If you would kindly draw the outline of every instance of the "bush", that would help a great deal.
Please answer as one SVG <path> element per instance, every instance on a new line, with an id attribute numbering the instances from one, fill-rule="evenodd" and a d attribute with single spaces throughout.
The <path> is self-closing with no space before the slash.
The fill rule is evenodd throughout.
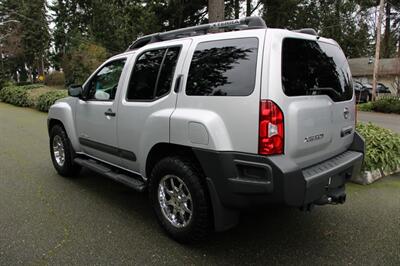
<path id="1" fill-rule="evenodd" d="M 0 99 L 4 102 L 19 106 L 24 107 L 32 106 L 32 103 L 29 98 L 28 90 L 23 87 L 11 86 L 7 87 L 6 87 L 1 90 L 0 91 Z"/>
<path id="2" fill-rule="evenodd" d="M 397 170 L 400 165 L 400 135 L 390 130 L 382 128 L 371 123 L 366 124 L 358 123 L 357 126 L 357 130 L 364 138 L 366 142 L 366 152 L 365 161 L 363 166 L 364 170 L 371 170 L 380 169 L 388 171 L 393 171 Z"/>
<path id="3" fill-rule="evenodd" d="M 67 90 L 54 90 L 45 93 L 39 96 L 37 101 L 36 108 L 41 111 L 46 112 L 49 110 L 50 106 L 54 104 L 56 101 L 57 100 L 68 96 L 67 94 Z"/>
<path id="4" fill-rule="evenodd" d="M 17 86 L 21 86 L 30 85 L 33 83 L 29 81 L 19 81 L 21 82 L 17 82 L 16 85 Z"/>
<path id="5" fill-rule="evenodd" d="M 46 74 L 45 81 L 45 85 L 52 86 L 64 86 L 65 84 L 65 77 L 63 72 L 55 71 L 51 73 L 47 75 Z"/>
<path id="6" fill-rule="evenodd" d="M 19 86 L 18 87 L 25 90 L 37 89 L 38 88 L 43 87 L 43 84 L 37 83 L 35 84 L 31 84 Z"/>
<path id="7" fill-rule="evenodd" d="M 384 96 L 375 101 L 357 105 L 358 110 L 363 111 L 371 111 L 387 113 L 395 113 L 400 114 L 400 97 L 392 96 Z"/>
<path id="8" fill-rule="evenodd" d="M 358 104 L 357 106 L 357 110 L 362 111 L 373 111 L 372 106 L 372 102 L 367 102 L 369 103 Z"/>
<path id="9" fill-rule="evenodd" d="M 400 114 L 400 97 L 390 96 L 385 96 L 380 98 L 374 102 L 370 103 L 372 104 L 372 110 L 377 112 L 390 113 L 395 113 Z"/>

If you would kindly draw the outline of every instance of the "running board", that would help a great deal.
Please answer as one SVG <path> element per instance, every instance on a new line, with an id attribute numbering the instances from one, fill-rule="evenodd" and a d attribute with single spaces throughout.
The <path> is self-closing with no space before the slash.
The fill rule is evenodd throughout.
<path id="1" fill-rule="evenodd" d="M 137 178 L 113 171 L 113 169 L 102 163 L 98 162 L 93 159 L 88 159 L 79 157 L 74 159 L 74 162 L 83 167 L 85 167 L 91 170 L 101 174 L 134 189 L 135 190 L 141 192 L 146 188 L 146 184 L 142 181 Z"/>

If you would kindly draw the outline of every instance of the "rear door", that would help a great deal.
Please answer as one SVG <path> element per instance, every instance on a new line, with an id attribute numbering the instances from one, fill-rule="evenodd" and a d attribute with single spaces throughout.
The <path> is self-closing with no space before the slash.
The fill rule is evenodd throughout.
<path id="1" fill-rule="evenodd" d="M 122 162 L 124 167 L 132 171 L 139 172 L 145 177 L 144 164 L 149 150 L 157 143 L 169 143 L 169 119 L 172 113 L 175 108 L 177 96 L 174 90 L 175 84 L 179 81 L 179 77 L 181 73 L 183 62 L 191 41 L 189 38 L 188 40 L 175 40 L 146 46 L 138 50 L 135 54 L 133 59 L 134 63 L 129 67 L 128 74 L 128 78 L 121 96 L 121 100 L 118 108 L 119 112 L 117 119 L 118 142 L 120 149 L 126 150 L 134 155 L 129 158 L 122 158 Z"/>
<path id="2" fill-rule="evenodd" d="M 323 40 L 315 36 L 292 33 L 295 36 L 285 36 L 281 34 L 274 34 L 271 30 L 272 40 L 270 47 L 270 64 L 267 69 L 270 79 L 264 88 L 268 88 L 268 92 L 261 95 L 276 102 L 284 112 L 285 126 L 285 155 L 290 157 L 302 167 L 312 165 L 336 155 L 346 150 L 352 141 L 355 127 L 353 89 L 351 76 L 347 61 L 341 49 L 331 40 Z"/>

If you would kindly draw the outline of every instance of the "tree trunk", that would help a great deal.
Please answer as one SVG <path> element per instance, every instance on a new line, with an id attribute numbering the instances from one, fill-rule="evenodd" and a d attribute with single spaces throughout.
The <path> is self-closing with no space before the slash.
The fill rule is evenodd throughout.
<path id="1" fill-rule="evenodd" d="M 209 20 L 210 23 L 214 22 L 223 21 L 224 19 L 224 0 L 209 0 L 208 2 Z"/>
<path id="2" fill-rule="evenodd" d="M 385 11 L 386 15 L 385 24 L 385 31 L 384 35 L 383 44 L 382 58 L 389 58 L 390 56 L 390 39 L 391 29 L 390 25 L 391 21 L 390 18 L 391 4 L 388 2 L 386 2 L 386 6 Z"/>
<path id="3" fill-rule="evenodd" d="M 239 0 L 234 0 L 234 7 L 235 19 L 238 19 L 240 14 L 240 5 Z"/>
<path id="4" fill-rule="evenodd" d="M 247 18 L 249 16 L 251 16 L 251 0 L 246 0 L 246 14 Z"/>
<path id="5" fill-rule="evenodd" d="M 381 29 L 382 19 L 384 10 L 384 0 L 380 0 L 380 4 L 379 11 L 377 26 L 376 31 L 377 31 L 376 36 L 376 40 L 375 59 L 373 72 L 372 93 L 372 101 L 376 101 L 376 91 L 378 75 L 379 68 L 380 50 L 381 33 Z"/>

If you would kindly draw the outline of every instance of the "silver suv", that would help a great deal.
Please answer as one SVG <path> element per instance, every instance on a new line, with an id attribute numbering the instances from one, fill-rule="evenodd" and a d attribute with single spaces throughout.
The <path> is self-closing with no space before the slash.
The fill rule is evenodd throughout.
<path id="1" fill-rule="evenodd" d="M 360 169 L 364 152 L 364 141 L 355 131 L 356 113 L 351 74 L 343 52 L 334 40 L 320 37 L 311 28 L 295 31 L 267 28 L 263 20 L 255 17 L 204 25 L 144 36 L 135 41 L 126 52 L 112 57 L 99 67 L 82 86 L 69 87 L 69 97 L 58 101 L 50 108 L 48 119 L 51 157 L 55 168 L 61 176 L 75 176 L 82 166 L 93 170 L 140 191 L 147 191 L 158 220 L 167 233 L 179 242 L 192 242 L 202 239 L 211 230 L 221 231 L 235 226 L 241 209 L 269 204 L 283 204 L 308 210 L 315 205 L 343 203 L 346 199 L 345 184 Z"/>

